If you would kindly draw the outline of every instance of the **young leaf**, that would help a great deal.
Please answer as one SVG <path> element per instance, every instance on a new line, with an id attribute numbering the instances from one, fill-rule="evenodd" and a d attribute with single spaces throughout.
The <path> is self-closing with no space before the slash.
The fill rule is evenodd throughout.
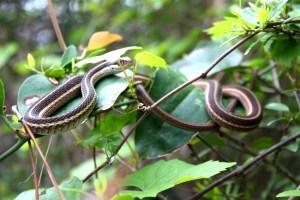
<path id="1" fill-rule="evenodd" d="M 275 197 L 300 197 L 300 190 L 287 190 L 289 191 L 285 191 L 281 193 L 280 193 Z"/>
<path id="2" fill-rule="evenodd" d="M 161 160 L 151 165 L 149 165 L 132 174 L 127 178 L 126 183 L 127 186 L 133 186 L 138 188 L 141 190 L 126 190 L 115 196 L 113 200 L 119 200 L 126 196 L 136 197 L 141 199 L 147 197 L 155 197 L 160 192 L 166 190 L 175 186 L 182 183 L 194 180 L 201 179 L 209 178 L 235 165 L 235 163 L 228 163 L 216 161 L 208 161 L 202 164 L 194 165 L 176 159 L 167 161 Z"/>
<path id="3" fill-rule="evenodd" d="M 167 68 L 167 64 L 165 60 L 162 58 L 151 53 L 146 51 L 144 51 L 137 53 L 135 56 L 135 60 L 138 62 L 146 65 L 152 67 L 164 68 L 165 69 Z"/>
<path id="4" fill-rule="evenodd" d="M 0 80 L 0 116 L 3 115 L 3 108 L 5 101 L 5 94 L 4 85 L 1 79 Z"/>
<path id="5" fill-rule="evenodd" d="M 61 67 L 64 67 L 70 63 L 74 60 L 75 60 L 75 59 L 77 55 L 77 50 L 75 46 L 74 45 L 70 45 L 64 52 L 64 53 L 61 59 Z"/>
<path id="6" fill-rule="evenodd" d="M 27 56 L 27 61 L 28 65 L 27 65 L 29 69 L 35 69 L 36 63 L 34 57 L 33 58 L 32 54 L 28 53 Z"/>
<path id="7" fill-rule="evenodd" d="M 45 75 L 48 77 L 56 78 L 60 78 L 64 77 L 65 73 L 65 70 L 63 68 L 57 67 L 51 67 L 45 71 Z"/>
<path id="8" fill-rule="evenodd" d="M 87 46 L 86 50 L 89 51 L 97 49 L 102 48 L 109 45 L 110 44 L 115 42 L 120 41 L 123 39 L 121 35 L 108 32 L 109 31 L 104 31 L 100 32 L 97 32 L 92 35 L 89 40 L 88 46 Z"/>
<path id="9" fill-rule="evenodd" d="M 275 102 L 271 103 L 270 103 L 265 106 L 266 109 L 277 111 L 284 112 L 289 112 L 290 110 L 288 106 L 284 104 Z"/>

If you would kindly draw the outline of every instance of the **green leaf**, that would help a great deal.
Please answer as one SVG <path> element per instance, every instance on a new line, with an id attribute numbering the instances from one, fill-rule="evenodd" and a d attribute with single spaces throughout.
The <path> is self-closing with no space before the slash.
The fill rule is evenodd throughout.
<path id="1" fill-rule="evenodd" d="M 120 198 L 124 196 L 127 198 L 130 196 L 142 199 L 146 197 L 156 197 L 158 193 L 173 187 L 179 184 L 190 181 L 195 180 L 209 178 L 235 165 L 235 163 L 228 163 L 216 161 L 208 161 L 202 164 L 194 165 L 175 159 L 167 161 L 161 160 L 151 165 L 149 165 L 130 175 L 126 180 L 125 186 L 133 186 L 138 188 L 141 190 L 127 190 L 123 191 L 117 195 L 112 199 L 116 200 L 120 200 Z"/>
<path id="2" fill-rule="evenodd" d="M 0 48 L 0 70 L 8 61 L 16 52 L 18 48 L 18 46 L 14 43 L 9 43 L 5 45 Z"/>
<path id="3" fill-rule="evenodd" d="M 220 44 L 214 43 L 209 43 L 194 50 L 183 58 L 184 59 L 179 60 L 173 64 L 172 64 L 170 68 L 176 68 L 189 79 L 194 78 L 198 74 L 205 72 L 210 64 L 221 54 L 229 48 L 228 46 L 224 46 L 220 47 Z M 243 56 L 240 51 L 236 50 L 228 56 L 209 73 L 210 76 L 218 72 L 234 67 L 238 67 L 242 60 Z"/>
<path id="4" fill-rule="evenodd" d="M 65 70 L 63 68 L 59 67 L 51 67 L 45 71 L 45 76 L 55 78 L 61 78 L 65 76 Z"/>
<path id="5" fill-rule="evenodd" d="M 184 130 L 173 126 L 161 120 L 154 115 L 150 115 L 140 124 L 136 130 L 135 139 L 136 147 L 141 157 L 146 158 L 160 156 L 176 149 L 187 143 L 193 136 L 194 132 Z M 203 123 L 207 123 L 210 119 L 206 111 L 204 96 L 203 92 L 199 89 L 193 87 L 193 86 L 189 86 L 160 105 L 167 112 L 178 118 L 191 122 Z M 149 94 L 155 101 L 168 92 L 175 88 L 179 85 L 186 81 L 186 78 L 176 70 L 172 69 L 168 70 L 159 70 L 155 78 Z"/>
<path id="6" fill-rule="evenodd" d="M 284 112 L 289 112 L 290 110 L 288 106 L 284 104 L 275 102 L 271 102 L 273 103 L 269 103 L 265 106 L 265 110 L 266 109 L 277 111 Z"/>
<path id="7" fill-rule="evenodd" d="M 281 193 L 280 193 L 275 197 L 300 197 L 300 190 L 287 190 L 289 191 L 285 191 Z"/>
<path id="8" fill-rule="evenodd" d="M 108 77 L 103 79 L 98 83 L 95 86 L 96 91 L 97 95 L 100 98 L 97 98 L 97 107 L 101 110 L 106 110 L 112 107 L 113 105 L 121 94 L 123 92 L 127 89 L 128 85 L 128 81 L 126 79 L 116 76 L 110 76 Z"/>
<path id="9" fill-rule="evenodd" d="M 251 147 L 252 147 L 257 150 L 259 151 L 265 149 L 266 149 L 272 146 L 273 142 L 272 138 L 268 137 L 261 137 L 263 138 L 259 138 L 255 140 L 255 141 L 251 143 Z"/>
<path id="10" fill-rule="evenodd" d="M 70 45 L 64 52 L 64 53 L 61 59 L 61 67 L 64 67 L 69 64 L 74 60 L 75 60 L 75 59 L 77 55 L 77 50 L 75 46 L 74 45 Z"/>
<path id="11" fill-rule="evenodd" d="M 0 116 L 4 114 L 3 112 L 3 108 L 5 103 L 5 93 L 4 84 L 0 78 Z"/>
<path id="12" fill-rule="evenodd" d="M 32 54 L 28 53 L 27 56 L 27 60 L 28 68 L 31 69 L 35 69 L 36 63 L 34 57 L 33 58 Z"/>
<path id="13" fill-rule="evenodd" d="M 82 192 L 82 186 L 83 184 L 81 180 L 80 180 L 76 177 L 72 177 L 68 180 L 63 182 L 59 187 L 63 193 L 64 196 L 66 200 L 72 199 L 73 200 L 79 200 Z M 45 194 L 40 195 L 40 199 L 43 200 L 58 200 L 60 199 L 55 188 L 53 186 L 45 191 Z"/>
<path id="14" fill-rule="evenodd" d="M 151 67 L 156 67 L 160 68 L 160 67 L 165 69 L 167 68 L 167 64 L 165 60 L 162 58 L 151 53 L 147 51 L 143 51 L 138 53 L 135 55 L 135 60 L 140 63 L 144 64 Z"/>

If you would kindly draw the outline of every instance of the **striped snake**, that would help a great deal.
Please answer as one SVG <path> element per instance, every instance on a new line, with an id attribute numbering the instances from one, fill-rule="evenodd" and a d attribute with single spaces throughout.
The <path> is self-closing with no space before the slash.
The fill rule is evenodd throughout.
<path id="1" fill-rule="evenodd" d="M 85 121 L 91 113 L 95 107 L 97 95 L 94 88 L 94 84 L 101 79 L 109 75 L 121 72 L 123 70 L 119 65 L 121 61 L 125 66 L 129 66 L 132 62 L 126 58 L 121 58 L 116 62 L 110 62 L 106 61 L 99 64 L 90 70 L 84 75 L 79 75 L 71 78 L 56 88 L 51 92 L 43 97 L 28 109 L 22 120 L 29 126 L 32 132 L 38 135 L 44 135 L 67 131 L 74 128 Z M 205 102 L 208 113 L 214 122 L 221 126 L 233 129 L 242 130 L 250 130 L 257 127 L 261 119 L 262 110 L 259 102 L 253 93 L 246 88 L 236 85 L 228 85 L 221 87 L 217 81 L 211 80 L 201 80 L 192 84 L 197 88 L 205 90 Z M 212 122 L 202 124 L 198 123 L 192 123 L 178 119 L 166 112 L 158 106 L 152 109 L 153 113 L 167 122 L 177 127 L 189 130 L 198 131 L 212 129 L 216 124 Z M 246 112 L 246 116 L 238 116 L 225 109 L 221 102 L 223 95 L 233 97 L 240 101 Z M 72 110 L 57 116 L 51 116 L 56 111 L 72 99 L 82 94 L 82 100 L 78 106 Z M 147 106 L 151 106 L 154 102 L 140 82 L 136 84 L 137 97 L 140 101 Z"/>

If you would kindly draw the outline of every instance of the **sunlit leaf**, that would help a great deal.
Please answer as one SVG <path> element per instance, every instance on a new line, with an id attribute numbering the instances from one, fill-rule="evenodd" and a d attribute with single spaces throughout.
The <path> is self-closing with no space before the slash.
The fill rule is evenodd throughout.
<path id="1" fill-rule="evenodd" d="M 287 190 L 289 191 L 285 191 L 281 193 L 280 193 L 275 197 L 300 197 L 300 190 Z"/>
<path id="2" fill-rule="evenodd" d="M 33 69 L 35 69 L 36 63 L 34 58 L 32 54 L 28 53 L 27 56 L 27 60 L 28 68 Z"/>
<path id="3" fill-rule="evenodd" d="M 264 107 L 267 109 L 277 111 L 285 112 L 289 112 L 290 110 L 288 106 L 284 104 L 275 102 L 273 102 L 268 104 Z"/>
<path id="4" fill-rule="evenodd" d="M 144 64 L 151 67 L 160 67 L 165 69 L 167 68 L 167 64 L 165 60 L 162 58 L 151 53 L 146 51 L 144 51 L 137 53 L 135 56 L 135 60 L 140 63 Z"/>
<path id="5" fill-rule="evenodd" d="M 88 46 L 86 47 L 87 51 L 96 50 L 94 49 L 102 48 L 114 42 L 120 41 L 123 39 L 121 35 L 108 32 L 109 31 L 100 31 L 102 32 L 97 32 L 93 34 L 89 40 Z"/>
<path id="6" fill-rule="evenodd" d="M 161 160 L 151 165 L 149 165 L 130 175 L 126 180 L 125 186 L 133 186 L 138 188 L 141 190 L 127 190 L 123 191 L 114 197 L 114 200 L 125 199 L 121 197 L 124 196 L 128 199 L 128 195 L 134 197 L 141 199 L 147 197 L 155 197 L 160 192 L 166 190 L 175 186 L 182 183 L 194 180 L 201 179 L 209 178 L 235 165 L 235 163 L 228 163 L 216 161 L 208 161 L 202 164 L 194 165 L 176 159 L 167 161 Z"/>

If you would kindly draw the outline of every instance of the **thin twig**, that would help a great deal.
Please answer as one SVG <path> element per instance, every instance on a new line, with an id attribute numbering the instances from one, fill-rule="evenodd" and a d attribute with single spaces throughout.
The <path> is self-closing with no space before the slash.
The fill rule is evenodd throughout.
<path id="1" fill-rule="evenodd" d="M 228 174 L 222 177 L 206 187 L 205 189 L 191 197 L 190 200 L 194 200 L 198 199 L 202 197 L 207 193 L 217 186 L 221 185 L 225 182 L 232 178 L 241 175 L 239 174 L 244 174 L 244 175 L 249 172 L 248 170 L 258 162 L 269 155 L 270 154 L 276 151 L 280 148 L 286 145 L 300 137 L 300 132 L 299 132 L 274 145 L 265 151 L 261 153 L 252 159 L 253 160 L 241 166 L 239 166 L 234 170 Z"/>
<path id="2" fill-rule="evenodd" d="M 52 24 L 57 38 L 61 49 L 64 50 L 66 49 L 66 45 L 64 39 L 59 25 L 58 22 L 55 12 L 52 2 L 52 0 L 48 0 L 48 11 L 51 21 Z"/>
<path id="3" fill-rule="evenodd" d="M 30 141 L 29 139 L 28 143 L 30 155 L 30 159 L 32 167 L 32 172 L 34 179 L 35 196 L 35 199 L 38 200 L 39 200 L 39 191 L 38 182 L 36 170 L 35 160 L 34 158 L 33 149 Z"/>
<path id="4" fill-rule="evenodd" d="M 210 144 L 203 139 L 200 135 L 195 136 L 203 143 L 213 151 L 222 161 L 228 162 L 228 159 L 227 159 L 217 150 Z"/>
<path id="5" fill-rule="evenodd" d="M 60 200 L 65 200 L 64 196 L 62 192 L 59 188 L 59 186 L 56 180 L 48 163 L 39 146 L 35 138 L 28 125 L 23 120 L 23 125 L 26 131 L 29 135 L 35 146 L 42 159 L 46 169 L 49 176 L 50 180 L 51 181 L 59 196 Z"/>
<path id="6" fill-rule="evenodd" d="M 252 156 L 257 156 L 258 154 L 258 153 L 243 142 L 234 137 L 229 134 L 222 132 L 219 130 L 220 135 L 233 143 L 239 146 L 240 146 L 241 149 L 233 148 L 244 153 L 248 154 Z M 265 158 L 263 161 L 264 163 L 270 166 L 275 167 L 276 170 L 291 181 L 293 183 L 298 186 L 299 182 L 294 178 L 293 174 L 284 167 L 278 163 L 277 162 L 274 166 L 273 162 Z"/>
<path id="7" fill-rule="evenodd" d="M 134 131 L 138 126 L 138 125 L 142 123 L 150 113 L 151 112 L 144 112 L 143 114 L 129 130 L 128 132 L 122 141 L 113 153 L 107 158 L 105 162 L 88 174 L 83 180 L 83 182 L 86 182 L 88 180 L 96 173 L 100 170 L 113 162 L 114 158 L 118 153 L 123 146 Z"/>

